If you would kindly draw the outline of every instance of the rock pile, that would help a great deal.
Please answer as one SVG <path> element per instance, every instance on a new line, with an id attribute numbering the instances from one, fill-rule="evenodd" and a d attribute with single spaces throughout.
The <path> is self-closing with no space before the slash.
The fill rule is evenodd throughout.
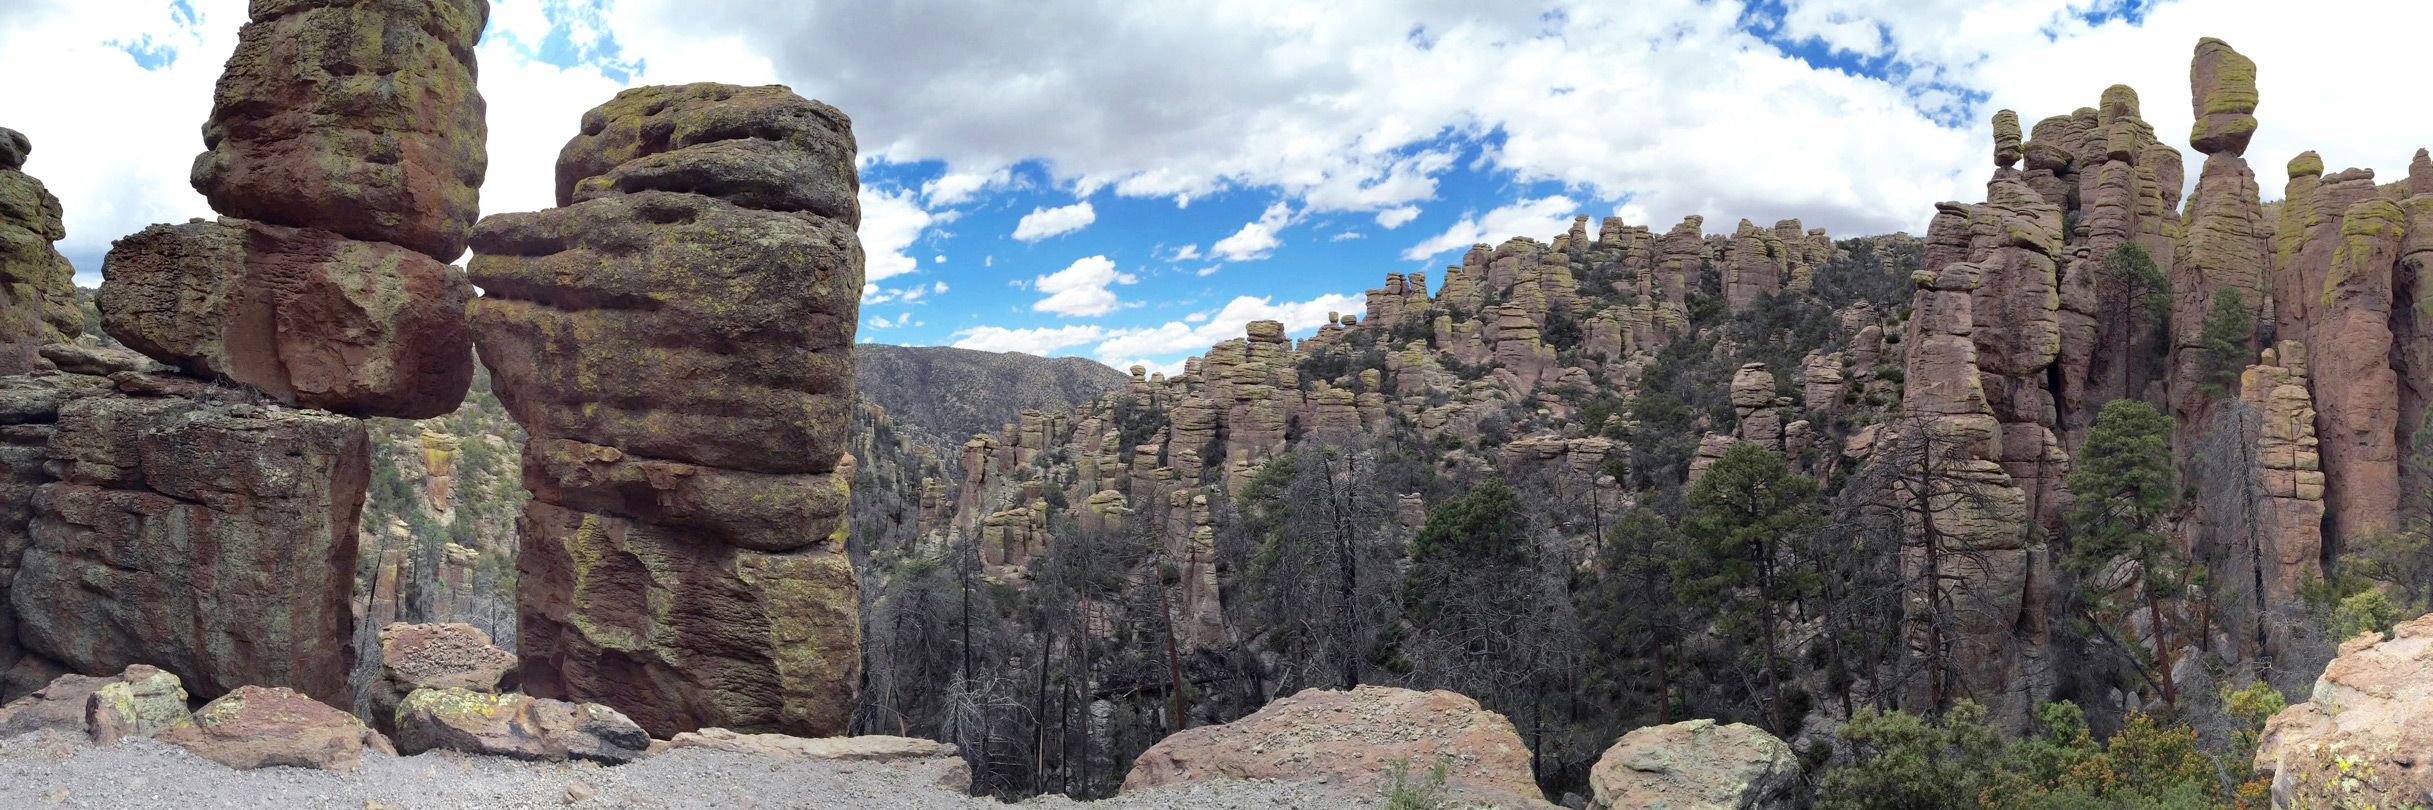
<path id="1" fill-rule="evenodd" d="M 228 219 L 155 226 L 117 242 L 105 261 L 98 307 L 112 337 L 189 375 L 162 374 L 140 356 L 66 345 L 41 352 L 59 371 L 9 377 L 6 507 L 0 507 L 0 583 L 15 623 L 0 619 L 0 697 L 14 696 L 63 672 L 106 672 L 145 662 L 175 673 L 197 698 L 214 698 L 249 683 L 290 688 L 328 702 L 346 697 L 357 520 L 368 477 L 366 431 L 352 416 L 433 417 L 455 409 L 471 379 L 471 343 L 461 318 L 472 287 L 448 262 L 462 253 L 484 171 L 482 103 L 474 85 L 473 49 L 488 15 L 482 0 L 257 2 L 220 80 L 192 181 Z M 7 132 L 0 222 L 24 231 L 19 176 L 24 138 Z M 4 272 L 39 288 L 49 276 L 27 264 L 31 242 L 9 238 Z M 40 205 L 30 232 L 56 238 L 56 203 Z"/>
<path id="2" fill-rule="evenodd" d="M 852 379 L 850 354 L 862 278 L 852 134 L 844 114 L 780 88 L 697 84 L 630 89 L 588 113 L 558 160 L 558 208 L 488 217 L 473 230 L 471 275 L 486 293 L 469 307 L 473 328 L 501 401 L 531 435 L 523 459 L 524 485 L 534 493 L 519 522 L 519 612 L 524 689 L 536 697 L 600 702 L 662 736 L 709 726 L 820 735 L 842 731 L 857 678 L 857 587 L 844 551 L 848 472 L 842 466 Z"/>

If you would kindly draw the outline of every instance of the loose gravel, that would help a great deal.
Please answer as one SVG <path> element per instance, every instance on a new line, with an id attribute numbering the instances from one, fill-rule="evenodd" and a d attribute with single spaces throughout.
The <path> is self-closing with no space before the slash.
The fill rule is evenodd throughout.
<path id="1" fill-rule="evenodd" d="M 365 751 L 361 765 L 347 774 L 285 767 L 239 772 L 150 739 L 133 739 L 99 749 L 51 731 L 0 740 L 0 808 L 116 810 L 120 808 L 386 810 L 649 808 L 655 810 L 784 810 L 827 808 L 858 810 L 957 810 L 1005 806 L 993 800 L 967 796 L 935 785 L 916 770 L 869 763 L 838 763 L 780 759 L 702 749 L 681 749 L 617 767 L 578 763 L 536 763 L 442 751 L 401 758 Z M 1042 796 L 1019 804 L 1023 808 L 1235 810 L 1367 807 L 1378 803 L 1327 795 L 1321 786 L 1255 781 L 1211 781 L 1170 787 L 1092 803 Z"/>

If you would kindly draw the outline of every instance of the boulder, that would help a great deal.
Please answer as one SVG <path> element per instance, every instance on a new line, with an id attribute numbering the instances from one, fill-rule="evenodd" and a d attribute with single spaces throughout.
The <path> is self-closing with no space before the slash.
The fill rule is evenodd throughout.
<path id="1" fill-rule="evenodd" d="M 71 265 L 54 249 L 54 243 L 65 237 L 61 204 L 40 181 L 19 171 L 31 147 L 30 140 L 17 131 L 0 127 L 0 374 L 17 374 L 49 367 L 37 351 L 44 344 L 72 340 L 82 329 Z"/>
<path id="2" fill-rule="evenodd" d="M 562 207 L 599 197 L 653 190 L 685 192 L 724 199 L 752 208 L 809 213 L 859 227 L 858 174 L 853 167 L 856 149 L 849 118 L 831 106 L 801 98 L 782 86 L 743 87 L 708 83 L 632 88 L 584 115 L 581 132 L 561 150 L 557 170 L 557 203 Z"/>
<path id="3" fill-rule="evenodd" d="M 485 0 L 256 0 L 215 89 L 213 113 L 204 128 L 206 150 L 194 162 L 191 180 L 218 213 L 282 225 L 330 230 L 351 239 L 388 242 L 448 263 L 461 257 L 478 211 L 478 190 L 486 172 L 485 106 L 475 82 L 475 47 L 488 20 Z"/>
<path id="4" fill-rule="evenodd" d="M 695 732 L 680 733 L 665 742 L 653 744 L 652 753 L 689 748 L 698 748 L 775 758 L 830 762 L 858 762 L 887 763 L 890 767 L 935 771 L 938 785 L 961 792 L 970 791 L 971 774 L 956 745 L 923 739 L 882 735 L 818 738 L 806 738 L 775 734 L 743 734 L 720 728 L 705 728 Z"/>
<path id="5" fill-rule="evenodd" d="M 397 754 L 387 740 L 355 717 L 289 689 L 247 686 L 234 690 L 155 734 L 153 738 L 240 771 L 279 766 L 339 771 L 353 770 L 365 749 L 392 755 Z"/>
<path id="6" fill-rule="evenodd" d="M 85 723 L 94 744 L 108 746 L 123 738 L 148 736 L 185 718 L 188 713 L 188 695 L 175 675 L 147 666 L 131 666 L 112 682 L 104 684 L 88 698 Z"/>
<path id="7" fill-rule="evenodd" d="M 135 665 L 116 676 L 96 677 L 73 674 L 59 675 L 42 688 L 0 707 L 0 739 L 47 729 L 82 736 L 89 734 L 93 696 L 107 687 L 115 685 L 141 684 L 141 689 L 122 693 L 131 698 L 139 692 L 148 699 L 165 694 L 167 689 L 179 687 L 176 677 L 149 666 Z M 184 711 L 183 689 L 177 688 L 178 711 Z M 148 710 L 136 710 L 123 716 L 152 716 Z"/>
<path id="8" fill-rule="evenodd" d="M 1400 764 L 1415 778 L 1440 765 L 1446 766 L 1449 799 L 1512 808 L 1546 808 L 1531 774 L 1531 755 L 1508 719 L 1457 693 L 1361 685 L 1352 691 L 1310 689 L 1272 703 L 1233 723 L 1188 729 L 1157 742 L 1139 756 L 1121 786 L 1124 792 L 1211 779 L 1267 779 L 1298 782 L 1324 780 L 1345 799 L 1377 797 L 1389 773 Z"/>
<path id="9" fill-rule="evenodd" d="M 1745 724 L 1719 724 L 1709 718 L 1637 729 L 1625 735 L 1604 753 L 1590 772 L 1593 809 L 1667 808 L 1671 810 L 1787 810 L 1795 806 L 1795 791 L 1804 769 L 1789 745 L 1761 729 Z"/>
<path id="10" fill-rule="evenodd" d="M 487 634 L 468 624 L 417 624 L 393 623 L 380 630 L 381 675 L 370 696 L 374 725 L 385 733 L 394 734 L 397 709 L 407 696 L 417 690 L 455 688 L 492 694 L 511 684 L 518 663 L 514 655 L 494 646 Z"/>
<path id="11" fill-rule="evenodd" d="M 33 487 L 26 545 L 8 592 L 22 645 L 75 671 L 113 671 L 144 662 L 176 674 L 196 697 L 212 698 L 245 684 L 286 686 L 334 702 L 351 702 L 349 645 L 358 513 L 368 480 L 367 433 L 359 421 L 324 413 L 184 398 L 92 392 L 58 405 L 45 464 L 59 479 Z"/>
<path id="12" fill-rule="evenodd" d="M 408 755 L 439 749 L 540 761 L 583 760 L 615 764 L 640 758 L 651 743 L 648 735 L 625 716 L 605 706 L 544 699 L 515 694 L 496 694 L 451 687 L 417 690 L 403 700 L 396 712 L 397 748 Z"/>
<path id="13" fill-rule="evenodd" d="M 393 244 L 349 239 L 328 231 L 226 219 L 153 226 L 115 242 L 103 265 L 104 282 L 97 301 L 106 331 L 130 347 L 200 377 L 252 385 L 280 403 L 356 415 L 419 419 L 449 414 L 461 403 L 473 373 L 472 341 L 462 319 L 473 288 L 457 268 Z"/>
<path id="14" fill-rule="evenodd" d="M 2433 614 L 2398 624 L 2391 639 L 2372 631 L 2344 643 L 2315 684 L 2309 700 L 2286 708 L 2266 722 L 2255 756 L 2255 769 L 2271 778 L 2272 806 L 2278 810 L 2324 807 L 2402 807 L 2418 802 L 2433 792 L 2433 726 L 2426 719 L 2433 716 Z"/>
<path id="15" fill-rule="evenodd" d="M 2258 125 L 2254 115 L 2259 99 L 2256 83 L 2256 64 L 2220 39 L 2208 37 L 2198 40 L 2191 68 L 2191 86 L 2195 120 L 2190 139 L 2191 145 L 2204 154 L 2242 155 Z"/>

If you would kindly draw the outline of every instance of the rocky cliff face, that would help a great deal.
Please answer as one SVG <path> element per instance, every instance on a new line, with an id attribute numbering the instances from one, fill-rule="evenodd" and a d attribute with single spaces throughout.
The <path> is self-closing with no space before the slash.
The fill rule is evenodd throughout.
<path id="1" fill-rule="evenodd" d="M 51 367 L 37 351 L 42 344 L 69 341 L 82 331 L 82 319 L 77 310 L 72 268 L 52 245 L 66 235 L 59 201 L 36 179 L 20 171 L 33 145 L 22 133 L 0 127 L 0 374 L 17 374 Z"/>
<path id="2" fill-rule="evenodd" d="M 461 254 L 483 172 L 481 102 L 473 83 L 473 49 L 488 13 L 480 1 L 256 3 L 218 86 L 193 182 L 228 219 L 154 227 L 114 244 L 96 303 L 113 338 L 193 376 L 173 376 L 138 355 L 83 344 L 45 347 L 44 360 L 60 369 L 10 377 L 8 508 L 0 508 L 0 574 L 16 628 L 0 620 L 0 662 L 13 665 L 0 692 L 15 694 L 56 672 L 110 673 L 138 663 L 162 666 L 204 700 L 246 684 L 293 688 L 324 702 L 347 704 L 358 514 L 367 494 L 367 436 L 356 415 L 434 416 L 454 410 L 464 394 L 472 362 L 461 313 L 471 287 L 446 261 Z M 6 272 L 42 290 L 42 271 L 21 266 L 29 242 L 10 239 Z M 6 136 L 10 156 L 0 189 L 23 157 L 23 138 Z M 30 231 L 57 237 L 55 202 Z"/>
<path id="3" fill-rule="evenodd" d="M 699 84 L 631 89 L 589 113 L 559 158 L 559 208 L 486 218 L 474 232 L 471 277 L 486 290 L 469 314 L 500 399 L 532 437 L 524 448 L 523 477 L 534 496 L 519 522 L 519 653 L 531 695 L 607 703 L 661 737 L 708 726 L 826 736 L 843 730 L 858 669 L 855 579 L 844 553 L 851 460 L 843 454 L 852 383 L 852 343 L 862 269 L 850 123 L 842 113 L 779 88 Z"/>

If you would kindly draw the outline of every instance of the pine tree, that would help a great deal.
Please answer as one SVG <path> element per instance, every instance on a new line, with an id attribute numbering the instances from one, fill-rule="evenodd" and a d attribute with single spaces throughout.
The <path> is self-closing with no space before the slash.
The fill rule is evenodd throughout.
<path id="1" fill-rule="evenodd" d="M 1676 591 L 1684 601 L 1714 609 L 1719 629 L 1744 644 L 1755 644 L 1764 675 L 1768 721 L 1776 733 L 1787 733 L 1790 714 L 1785 658 L 1780 641 L 1779 618 L 1816 591 L 1820 577 L 1805 553 L 1807 540 L 1822 526 L 1814 480 L 1792 473 L 1781 453 L 1754 443 L 1733 444 L 1687 491 L 1689 510 L 1680 526 L 1690 545 L 1675 578 Z"/>
<path id="2" fill-rule="evenodd" d="M 2091 586 L 2081 599 L 2095 630 L 2119 648 L 2143 677 L 2157 688 L 2166 704 L 2177 703 L 2171 678 L 2169 628 L 2160 603 L 2184 594 L 2198 575 L 2177 543 L 2157 530 L 2162 517 L 2179 504 L 2180 491 L 2174 479 L 2170 443 L 2174 421 L 2144 401 L 2116 400 L 2103 406 L 2076 458 L 2078 466 L 2064 480 L 2076 499 L 2068 519 L 2074 534 L 2064 563 Z M 2133 645 L 2131 613 L 2143 609 L 2154 635 L 2150 659 Z M 2135 566 L 2137 581 L 2111 591 L 2094 588 L 2108 575 L 2127 570 L 2121 566 Z"/>
<path id="3" fill-rule="evenodd" d="M 2234 287 L 2222 287 L 2216 291 L 2200 327 L 2199 382 L 2205 394 L 2213 399 L 2229 396 L 2236 392 L 2240 373 L 2256 356 L 2251 344 L 2256 328 L 2255 318 L 2248 313 L 2243 294 Z"/>

